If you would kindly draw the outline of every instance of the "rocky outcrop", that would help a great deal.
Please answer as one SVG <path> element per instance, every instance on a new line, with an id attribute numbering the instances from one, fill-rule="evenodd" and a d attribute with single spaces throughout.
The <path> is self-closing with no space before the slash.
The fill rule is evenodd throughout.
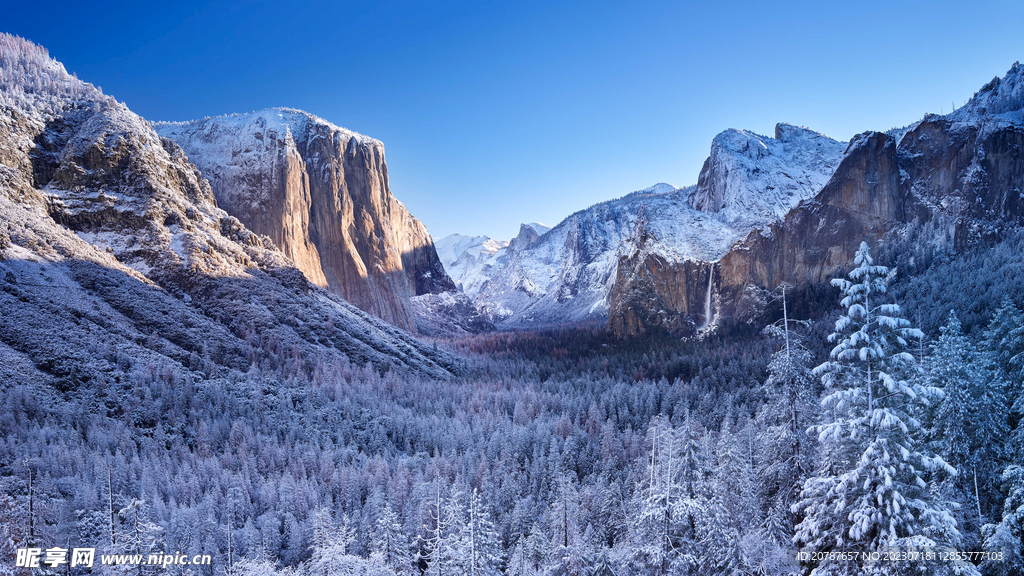
<path id="1" fill-rule="evenodd" d="M 906 129 L 888 133 L 866 132 L 854 138 L 830 179 L 813 198 L 800 203 L 781 220 L 749 233 L 715 263 L 716 316 L 734 316 L 741 297 L 752 285 L 769 290 L 784 282 L 798 287 L 825 281 L 849 267 L 853 254 L 861 241 L 877 242 L 910 233 L 935 246 L 958 250 L 1000 235 L 1006 226 L 1024 225 L 1024 67 L 1017 63 L 1005 77 L 990 82 L 963 108 L 947 116 L 930 115 Z M 693 274 L 694 262 L 658 262 L 655 256 L 638 251 L 630 258 L 620 258 L 618 276 L 624 285 L 615 287 L 609 327 L 623 337 L 663 330 L 685 333 L 706 315 L 702 308 L 707 299 L 692 298 L 706 285 L 707 275 Z"/>
<path id="2" fill-rule="evenodd" d="M 656 251 L 638 249 L 620 258 L 616 270 L 616 277 L 610 298 L 611 306 L 608 323 L 609 329 L 617 335 L 634 336 L 656 331 L 672 334 L 692 334 L 711 323 L 714 310 L 712 294 L 714 263 L 691 260 L 679 262 L 668 259 Z"/>
<path id="3" fill-rule="evenodd" d="M 541 236 L 551 229 L 543 224 L 535 223 L 522 223 L 518 235 L 508 243 L 508 252 L 514 252 L 527 250 L 538 242 Z"/>
<path id="4" fill-rule="evenodd" d="M 326 288 L 358 307 L 403 329 L 416 330 L 409 299 L 414 296 L 456 290 L 438 257 L 426 228 L 390 192 L 382 142 L 345 130 L 305 112 L 289 109 L 269 109 L 248 114 L 211 118 L 183 123 L 158 123 L 157 132 L 177 142 L 209 181 L 218 204 L 251 230 L 269 237 L 313 283 Z"/>
<path id="5" fill-rule="evenodd" d="M 845 157 L 831 180 L 814 199 L 791 211 L 783 221 L 773 225 L 766 231 L 755 231 L 723 257 L 720 262 L 719 287 L 729 295 L 746 284 L 772 288 L 784 282 L 796 285 L 826 281 L 836 271 L 849 266 L 853 253 L 862 240 L 876 242 L 895 225 L 907 221 L 907 197 L 901 183 L 895 138 L 876 132 L 862 134 L 852 141 Z"/>

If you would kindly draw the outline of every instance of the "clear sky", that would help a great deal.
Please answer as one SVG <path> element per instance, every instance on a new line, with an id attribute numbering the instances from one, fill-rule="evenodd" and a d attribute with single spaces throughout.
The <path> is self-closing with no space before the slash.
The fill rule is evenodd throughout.
<path id="1" fill-rule="evenodd" d="M 19 2 L 4 0 L 0 29 L 41 43 L 73 73 L 101 87 L 149 120 L 179 120 L 279 106 L 300 108 L 385 142 L 393 192 L 439 237 L 454 232 L 510 239 L 523 221 L 538 221 L 552 225 L 576 210 L 663 181 L 680 186 L 695 183 L 715 134 L 733 126 L 771 135 L 776 121 L 804 125 L 843 141 L 861 131 L 907 125 L 929 112 L 947 112 L 1024 56 L 1024 2 L 784 2 L 446 2 L 310 2 L 167 3 Z"/>

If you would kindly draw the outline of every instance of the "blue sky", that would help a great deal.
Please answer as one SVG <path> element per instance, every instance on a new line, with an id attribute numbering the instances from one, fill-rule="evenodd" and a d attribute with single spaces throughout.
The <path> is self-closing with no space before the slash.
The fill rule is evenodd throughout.
<path id="1" fill-rule="evenodd" d="M 807 126 L 844 141 L 860 131 L 907 125 L 929 112 L 948 112 L 1024 55 L 1024 3 L 1014 2 L 681 2 L 323 2 L 300 6 L 270 2 L 210 3 L 5 3 L 0 29 L 41 43 L 69 69 L 151 120 L 179 120 L 279 106 L 302 108 L 340 125 L 385 141 L 392 190 L 437 237 L 456 232 L 510 238 L 524 220 L 554 224 L 578 209 L 663 181 L 681 186 L 695 182 L 715 134 L 733 126 L 771 135 L 777 121 Z"/>

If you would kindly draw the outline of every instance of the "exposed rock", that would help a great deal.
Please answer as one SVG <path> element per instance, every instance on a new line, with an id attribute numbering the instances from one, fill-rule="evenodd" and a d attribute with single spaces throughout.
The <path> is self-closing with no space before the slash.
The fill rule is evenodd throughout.
<path id="1" fill-rule="evenodd" d="M 835 271 L 848 267 L 855 249 L 862 240 L 877 241 L 895 224 L 906 221 L 906 197 L 901 192 L 895 139 L 885 134 L 876 132 L 861 134 L 852 141 L 845 157 L 833 177 L 813 201 L 807 202 L 790 212 L 783 222 L 771 226 L 767 234 L 756 230 L 720 260 L 719 281 L 722 290 L 729 293 L 747 284 L 763 287 L 773 287 L 785 282 L 795 285 L 826 281 Z"/>
<path id="2" fill-rule="evenodd" d="M 550 230 L 551 228 L 538 223 L 533 223 L 527 224 L 521 224 L 519 234 L 508 243 L 508 252 L 527 250 L 535 244 L 543 234 Z"/>
<path id="3" fill-rule="evenodd" d="M 966 106 L 947 116 L 929 115 L 909 128 L 888 133 L 865 132 L 852 140 L 835 172 L 814 198 L 800 203 L 781 220 L 751 232 L 717 261 L 714 288 L 719 316 L 737 316 L 737 304 L 751 285 L 769 290 L 784 282 L 797 286 L 825 282 L 850 266 L 852 256 L 861 241 L 878 242 L 910 232 L 936 246 L 959 251 L 980 241 L 998 238 L 1006 227 L 1024 224 L 1024 66 L 1015 64 L 1006 77 L 989 82 Z M 620 336 L 634 336 L 654 330 L 683 331 L 705 315 L 701 307 L 707 299 L 693 298 L 706 283 L 707 275 L 692 274 L 693 262 L 664 262 L 654 254 L 640 250 L 620 260 L 609 325 Z M 715 186 L 705 186 L 708 202 L 721 196 Z M 762 161 L 767 157 L 760 152 L 746 156 Z"/>
<path id="4" fill-rule="evenodd" d="M 425 227 L 390 192 L 383 143 L 336 126 L 299 110 L 275 108 L 249 114 L 218 117 L 183 123 L 158 123 L 156 129 L 179 144 L 210 182 L 219 205 L 256 233 L 268 236 L 312 282 L 334 292 L 360 308 L 406 330 L 416 329 L 410 305 L 411 296 L 455 290 L 455 285 L 444 270 Z"/>

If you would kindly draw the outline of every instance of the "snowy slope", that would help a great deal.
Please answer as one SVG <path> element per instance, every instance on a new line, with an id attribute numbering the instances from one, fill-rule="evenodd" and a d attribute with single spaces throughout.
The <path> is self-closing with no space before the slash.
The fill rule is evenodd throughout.
<path id="1" fill-rule="evenodd" d="M 847 144 L 807 129 L 781 123 L 776 126 L 774 139 L 747 131 L 731 129 L 720 133 L 713 141 L 710 155 L 702 169 L 692 201 L 693 207 L 704 212 L 715 213 L 724 221 L 767 221 L 771 219 L 780 219 L 801 200 L 813 197 L 828 181 L 842 159 Z"/>
<path id="2" fill-rule="evenodd" d="M 489 278 L 493 267 L 500 256 L 504 254 L 509 242 L 495 240 L 487 236 L 469 236 L 458 234 L 451 234 L 434 242 L 438 255 L 450 277 L 455 281 L 460 290 L 475 295 Z"/>

